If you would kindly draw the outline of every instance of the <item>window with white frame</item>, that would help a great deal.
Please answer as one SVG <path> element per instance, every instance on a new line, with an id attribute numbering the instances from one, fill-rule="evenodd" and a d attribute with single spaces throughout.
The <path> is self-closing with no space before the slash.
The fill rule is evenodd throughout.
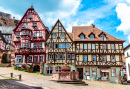
<path id="1" fill-rule="evenodd" d="M 58 44 L 56 42 L 55 44 L 55 48 L 58 48 Z"/>
<path id="2" fill-rule="evenodd" d="M 49 55 L 49 59 L 54 59 L 54 55 Z"/>
<path id="3" fill-rule="evenodd" d="M 37 37 L 37 33 L 35 31 L 33 34 L 33 37 Z"/>
<path id="4" fill-rule="evenodd" d="M 62 38 L 64 38 L 64 34 L 62 34 Z"/>
<path id="5" fill-rule="evenodd" d="M 34 43 L 34 48 L 36 48 L 36 43 Z"/>
<path id="6" fill-rule="evenodd" d="M 21 44 L 18 44 L 18 48 L 22 47 L 21 46 Z"/>
<path id="7" fill-rule="evenodd" d="M 58 56 L 58 54 L 55 54 L 55 59 L 59 59 Z"/>
<path id="8" fill-rule="evenodd" d="M 53 48 L 53 43 L 51 43 L 50 45 L 49 43 L 49 48 Z"/>
<path id="9" fill-rule="evenodd" d="M 59 30 L 62 30 L 62 27 L 59 27 Z"/>
<path id="10" fill-rule="evenodd" d="M 111 55 L 111 62 L 115 62 L 115 56 L 113 55 Z"/>
<path id="11" fill-rule="evenodd" d="M 80 34 L 80 39 L 84 39 L 84 34 Z"/>
<path id="12" fill-rule="evenodd" d="M 42 61 L 43 63 L 43 56 L 40 56 L 40 63 Z"/>
<path id="13" fill-rule="evenodd" d="M 33 26 L 37 26 L 37 23 L 33 23 Z"/>
<path id="14" fill-rule="evenodd" d="M 87 49 L 87 44 L 84 44 L 84 49 Z"/>
<path id="15" fill-rule="evenodd" d="M 115 50 L 115 45 L 113 44 L 111 44 L 111 49 L 114 50 Z"/>
<path id="16" fill-rule="evenodd" d="M 106 50 L 106 44 L 102 44 L 103 51 L 104 50 Z"/>
<path id="17" fill-rule="evenodd" d="M 28 28 L 26 27 L 28 27 L 28 23 L 24 23 L 24 27 Z"/>
<path id="18" fill-rule="evenodd" d="M 60 72 L 61 71 L 61 67 L 56 67 L 56 72 Z"/>
<path id="19" fill-rule="evenodd" d="M 38 57 L 36 56 L 34 56 L 34 62 L 38 62 Z"/>
<path id="20" fill-rule="evenodd" d="M 26 47 L 28 47 L 28 43 L 26 43 Z"/>
<path id="21" fill-rule="evenodd" d="M 32 56 L 29 56 L 29 58 L 28 62 L 32 62 Z"/>
<path id="22" fill-rule="evenodd" d="M 56 35 L 53 35 L 53 38 L 56 38 Z"/>
<path id="23" fill-rule="evenodd" d="M 67 54 L 67 59 L 71 59 L 71 54 Z"/>
<path id="24" fill-rule="evenodd" d="M 92 57 L 92 61 L 95 62 L 96 62 L 96 55 L 93 55 Z"/>
<path id="25" fill-rule="evenodd" d="M 19 31 L 17 34 L 17 37 L 21 36 L 20 35 Z"/>
<path id="26" fill-rule="evenodd" d="M 116 69 L 111 69 L 112 73 L 112 77 L 115 77 L 116 75 Z"/>
<path id="27" fill-rule="evenodd" d="M 62 48 L 65 48 L 65 44 L 62 44 Z"/>
<path id="28" fill-rule="evenodd" d="M 106 41 L 106 37 L 104 33 L 103 32 L 100 36 L 100 38 L 104 41 Z"/>
<path id="29" fill-rule="evenodd" d="M 72 59 L 75 59 L 75 54 L 72 54 Z"/>
<path id="30" fill-rule="evenodd" d="M 94 39 L 94 34 L 91 34 L 90 37 L 90 39 Z"/>
<path id="31" fill-rule="evenodd" d="M 29 35 L 29 31 L 28 32 L 27 30 L 26 35 Z"/>
<path id="32" fill-rule="evenodd" d="M 52 74 L 52 67 L 47 67 L 47 74 Z"/>
<path id="33" fill-rule="evenodd" d="M 90 68 L 86 68 L 86 76 L 90 76 Z"/>
<path id="34" fill-rule="evenodd" d="M 40 43 L 40 48 L 42 48 L 42 43 Z"/>
<path id="35" fill-rule="evenodd" d="M 97 74 L 97 69 L 96 68 L 92 68 L 92 76 L 96 76 Z"/>
<path id="36" fill-rule="evenodd" d="M 102 62 L 106 62 L 106 55 L 103 55 L 102 58 Z"/>
<path id="37" fill-rule="evenodd" d="M 95 44 L 92 44 L 92 49 L 95 49 Z"/>
<path id="38" fill-rule="evenodd" d="M 87 55 L 84 55 L 84 62 L 87 62 Z"/>
<path id="39" fill-rule="evenodd" d="M 66 48 L 69 48 L 69 43 L 67 43 L 66 46 Z"/>
<path id="40" fill-rule="evenodd" d="M 39 36 L 42 36 L 42 32 L 41 31 Z"/>

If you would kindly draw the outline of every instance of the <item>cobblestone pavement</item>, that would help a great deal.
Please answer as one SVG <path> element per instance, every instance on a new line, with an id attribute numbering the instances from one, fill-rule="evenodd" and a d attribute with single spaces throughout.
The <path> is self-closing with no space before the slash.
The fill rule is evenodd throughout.
<path id="1" fill-rule="evenodd" d="M 46 76 L 40 75 L 33 73 L 29 73 L 20 71 L 14 70 L 10 68 L 8 68 L 0 67 L 0 75 L 2 74 L 11 73 L 11 72 L 15 74 L 16 75 L 20 74 L 22 75 L 22 79 L 21 81 L 17 81 L 13 82 L 13 80 L 9 80 L 7 81 L 17 84 L 15 83 L 22 84 L 24 85 L 22 86 L 25 87 L 27 86 L 23 86 L 25 85 L 37 87 L 42 87 L 44 89 L 130 89 L 130 85 L 124 85 L 111 83 L 107 82 L 95 81 L 91 81 L 83 80 L 89 85 L 87 86 L 79 86 L 66 84 L 62 84 L 51 81 L 49 80 L 51 80 L 51 76 Z M 1 76 L 0 78 L 2 78 Z"/>

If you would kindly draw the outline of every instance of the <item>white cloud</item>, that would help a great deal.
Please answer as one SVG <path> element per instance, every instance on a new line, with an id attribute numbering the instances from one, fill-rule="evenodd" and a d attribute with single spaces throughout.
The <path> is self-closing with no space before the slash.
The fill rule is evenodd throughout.
<path id="1" fill-rule="evenodd" d="M 94 24 L 94 20 L 91 20 L 86 23 L 87 24 L 81 23 L 83 24 L 78 24 L 79 19 L 75 20 L 77 21 L 70 23 L 72 24 L 68 24 L 66 29 L 68 32 L 72 32 L 72 26 L 90 26 L 93 22 Z"/>
<path id="2" fill-rule="evenodd" d="M 130 3 L 130 0 L 127 0 L 128 3 Z"/>
<path id="3" fill-rule="evenodd" d="M 0 7 L 0 11 L 2 12 L 11 14 L 12 18 L 14 15 L 15 19 L 16 19 L 20 20 L 21 18 L 21 16 L 17 14 L 12 12 L 13 11 L 8 10 L 4 9 L 6 8 Z"/>
<path id="4" fill-rule="evenodd" d="M 121 20 L 121 24 L 117 27 L 117 31 L 123 31 L 124 33 L 124 34 L 128 35 L 129 43 L 130 41 L 130 34 L 129 36 L 130 32 L 130 13 L 129 9 L 130 11 L 130 6 L 126 5 L 128 4 L 123 3 L 119 3 L 116 8 L 117 15 L 120 20 Z"/>

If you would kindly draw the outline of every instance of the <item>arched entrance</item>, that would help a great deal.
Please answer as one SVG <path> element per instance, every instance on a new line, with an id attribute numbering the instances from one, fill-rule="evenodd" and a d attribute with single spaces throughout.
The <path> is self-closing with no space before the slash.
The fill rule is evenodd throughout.
<path id="1" fill-rule="evenodd" d="M 39 65 L 35 65 L 33 69 L 33 72 L 40 72 L 40 66 Z"/>
<path id="2" fill-rule="evenodd" d="M 8 63 L 7 58 L 7 54 L 5 52 L 2 56 L 2 63 Z"/>

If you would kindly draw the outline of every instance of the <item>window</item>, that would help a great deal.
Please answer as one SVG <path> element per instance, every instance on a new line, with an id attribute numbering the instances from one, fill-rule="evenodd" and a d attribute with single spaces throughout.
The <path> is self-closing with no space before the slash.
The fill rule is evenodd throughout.
<path id="1" fill-rule="evenodd" d="M 18 48 L 22 47 L 21 46 L 21 44 L 18 44 Z"/>
<path id="2" fill-rule="evenodd" d="M 29 58 L 28 62 L 32 62 L 32 56 L 29 56 Z"/>
<path id="3" fill-rule="evenodd" d="M 59 27 L 59 30 L 62 30 L 62 27 Z"/>
<path id="4" fill-rule="evenodd" d="M 24 23 L 24 27 L 26 27 L 27 29 L 28 25 L 27 23 L 26 23 Z"/>
<path id="5" fill-rule="evenodd" d="M 90 37 L 90 39 L 94 39 L 94 34 L 91 34 Z"/>
<path id="6" fill-rule="evenodd" d="M 84 62 L 87 62 L 87 55 L 84 55 Z"/>
<path id="7" fill-rule="evenodd" d="M 92 61 L 95 62 L 96 62 L 96 56 L 94 54 L 92 57 Z"/>
<path id="8" fill-rule="evenodd" d="M 26 34 L 29 35 L 29 31 L 27 31 Z"/>
<path id="9" fill-rule="evenodd" d="M 53 44 L 51 44 L 53 43 L 49 44 L 49 48 L 53 48 Z"/>
<path id="10" fill-rule="evenodd" d="M 106 37 L 104 33 L 103 32 L 100 36 L 100 38 L 104 41 L 106 41 Z"/>
<path id="11" fill-rule="evenodd" d="M 22 47 L 24 47 L 24 44 L 26 43 L 22 43 Z"/>
<path id="12" fill-rule="evenodd" d="M 18 38 L 20 35 L 19 31 L 17 34 Z"/>
<path id="13" fill-rule="evenodd" d="M 87 44 L 84 44 L 84 49 L 87 49 Z"/>
<path id="14" fill-rule="evenodd" d="M 67 54 L 67 59 L 71 59 L 71 55 L 69 54 Z"/>
<path id="15" fill-rule="evenodd" d="M 62 38 L 64 38 L 64 35 L 62 35 Z"/>
<path id="16" fill-rule="evenodd" d="M 37 26 L 37 23 L 33 23 L 33 26 Z"/>
<path id="17" fill-rule="evenodd" d="M 28 43 L 26 43 L 26 47 L 28 47 Z"/>
<path id="18" fill-rule="evenodd" d="M 96 76 L 97 74 L 97 69 L 96 68 L 92 68 L 92 76 Z"/>
<path id="19" fill-rule="evenodd" d="M 67 43 L 66 46 L 66 48 L 69 48 L 69 43 Z"/>
<path id="20" fill-rule="evenodd" d="M 106 44 L 102 44 L 103 51 L 104 50 L 106 50 Z"/>
<path id="21" fill-rule="evenodd" d="M 49 59 L 54 59 L 54 55 L 49 55 Z"/>
<path id="22" fill-rule="evenodd" d="M 40 63 L 42 61 L 43 63 L 43 56 L 40 56 Z"/>
<path id="23" fill-rule="evenodd" d="M 128 72 L 129 74 L 128 75 L 130 76 L 130 63 L 128 63 Z"/>
<path id="24" fill-rule="evenodd" d="M 58 48 L 58 44 L 56 42 L 55 47 L 56 48 Z"/>
<path id="25" fill-rule="evenodd" d="M 37 33 L 35 31 L 34 33 L 34 37 L 37 37 Z"/>
<path id="26" fill-rule="evenodd" d="M 53 35 L 53 38 L 56 38 L 56 35 Z"/>
<path id="27" fill-rule="evenodd" d="M 115 77 L 116 75 L 116 69 L 111 69 L 112 73 L 111 71 L 112 75 L 112 77 Z"/>
<path id="28" fill-rule="evenodd" d="M 127 51 L 127 56 L 128 58 L 129 54 Z"/>
<path id="29" fill-rule="evenodd" d="M 61 53 L 59 58 L 62 59 L 62 55 Z"/>
<path id="30" fill-rule="evenodd" d="M 111 62 L 115 62 L 115 56 L 113 54 L 111 57 Z"/>
<path id="31" fill-rule="evenodd" d="M 38 62 L 38 57 L 34 57 L 34 62 Z"/>
<path id="32" fill-rule="evenodd" d="M 115 50 L 115 48 L 114 44 L 111 44 L 111 49 L 114 50 Z"/>
<path id="33" fill-rule="evenodd" d="M 65 59 L 65 54 L 63 54 L 63 59 Z"/>
<path id="34" fill-rule="evenodd" d="M 92 44 L 92 49 L 95 49 L 95 44 Z"/>
<path id="35" fill-rule="evenodd" d="M 65 48 L 65 44 L 62 44 L 62 48 Z"/>
<path id="36" fill-rule="evenodd" d="M 90 68 L 86 68 L 85 70 L 86 72 L 86 76 L 90 76 Z"/>
<path id="37" fill-rule="evenodd" d="M 106 62 L 106 56 L 104 54 L 102 57 L 102 62 Z"/>
<path id="38" fill-rule="evenodd" d="M 33 17 L 33 15 L 29 15 L 29 18 L 32 19 Z"/>
<path id="39" fill-rule="evenodd" d="M 61 71 L 61 67 L 56 67 L 56 72 L 60 72 Z"/>
<path id="40" fill-rule="evenodd" d="M 84 35 L 82 33 L 80 36 L 80 39 L 84 39 Z"/>
<path id="41" fill-rule="evenodd" d="M 52 67 L 47 67 L 47 74 L 52 74 Z"/>
<path id="42" fill-rule="evenodd" d="M 55 57 L 55 59 L 59 59 L 58 56 L 58 54 L 56 54 Z"/>
<path id="43" fill-rule="evenodd" d="M 25 31 L 23 31 L 23 35 L 25 35 Z"/>
<path id="44" fill-rule="evenodd" d="M 39 36 L 42 36 L 42 32 L 41 31 Z"/>
<path id="45" fill-rule="evenodd" d="M 72 59 L 75 59 L 75 54 L 72 54 Z"/>
<path id="46" fill-rule="evenodd" d="M 62 48 L 62 44 L 59 44 L 59 48 Z"/>
<path id="47" fill-rule="evenodd" d="M 40 43 L 40 48 L 42 48 L 42 43 Z"/>
<path id="48" fill-rule="evenodd" d="M 36 43 L 34 43 L 34 48 L 36 48 Z"/>

